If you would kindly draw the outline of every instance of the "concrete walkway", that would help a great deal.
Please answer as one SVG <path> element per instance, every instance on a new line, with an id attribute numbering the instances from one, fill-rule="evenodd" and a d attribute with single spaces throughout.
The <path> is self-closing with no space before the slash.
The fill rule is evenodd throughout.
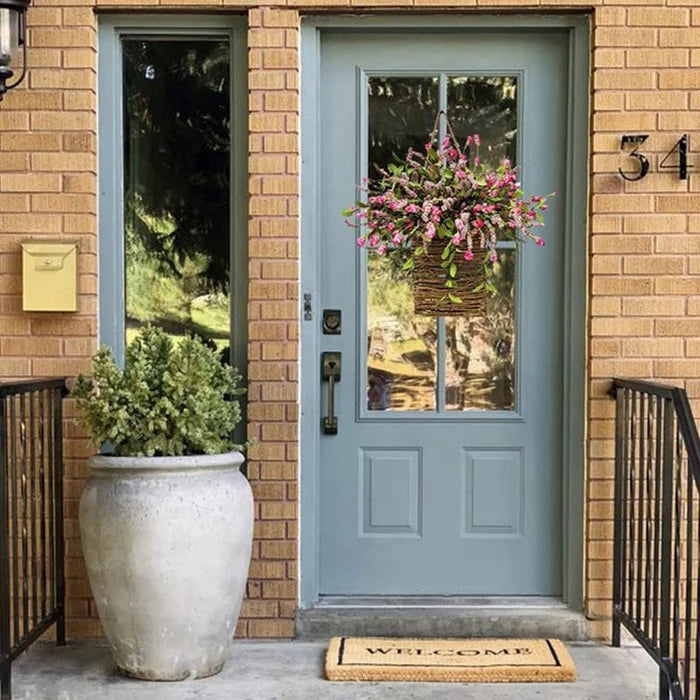
<path id="1" fill-rule="evenodd" d="M 236 641 L 222 673 L 209 679 L 171 683 L 142 682 L 124 678 L 116 673 L 107 647 L 77 643 L 60 649 L 40 642 L 16 661 L 13 674 L 13 700 L 341 700 L 414 700 L 656 700 L 657 674 L 654 665 L 638 647 L 626 646 L 618 649 L 587 643 L 572 643 L 568 645 L 577 666 L 579 681 L 569 684 L 496 684 L 332 683 L 323 679 L 322 669 L 325 644 L 316 642 L 280 642 Z"/>

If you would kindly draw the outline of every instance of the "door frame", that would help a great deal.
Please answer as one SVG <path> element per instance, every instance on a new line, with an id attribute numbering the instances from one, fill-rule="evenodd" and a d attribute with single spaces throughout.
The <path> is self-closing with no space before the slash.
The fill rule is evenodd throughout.
<path id="1" fill-rule="evenodd" d="M 562 599 L 572 609 L 581 610 L 583 606 L 584 546 L 584 503 L 586 367 L 587 352 L 586 333 L 588 262 L 587 222 L 588 218 L 589 89 L 590 17 L 586 14 L 550 15 L 493 15 L 444 13 L 431 15 L 309 16 L 303 19 L 301 29 L 301 219 L 300 354 L 300 530 L 299 541 L 300 563 L 299 607 L 303 609 L 315 606 L 319 599 L 319 519 L 320 505 L 319 474 L 320 460 L 321 384 L 319 379 L 320 325 L 320 232 L 319 228 L 320 152 L 318 137 L 320 130 L 320 68 L 321 32 L 332 29 L 354 32 L 384 30 L 454 31 L 479 29 L 505 31 L 540 30 L 544 27 L 569 33 L 569 81 L 568 85 L 565 220 L 565 253 L 564 288 L 565 298 L 563 339 L 562 484 L 562 525 L 564 530 L 562 558 Z"/>

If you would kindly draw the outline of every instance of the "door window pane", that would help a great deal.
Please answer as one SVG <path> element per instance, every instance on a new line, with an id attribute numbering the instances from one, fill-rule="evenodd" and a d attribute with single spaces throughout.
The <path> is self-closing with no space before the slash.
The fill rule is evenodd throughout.
<path id="1" fill-rule="evenodd" d="M 487 299 L 485 316 L 478 317 L 446 317 L 446 409 L 451 410 L 514 410 L 515 342 L 515 320 L 514 297 L 517 254 L 514 250 L 502 250 L 498 264 L 494 265 L 493 282 L 497 291 Z"/>
<path id="2" fill-rule="evenodd" d="M 151 322 L 176 337 L 193 332 L 224 348 L 229 346 L 230 182 L 230 48 L 228 40 L 182 40 L 174 39 L 127 39 L 123 43 L 125 281 L 127 342 L 141 325 Z"/>
<path id="3" fill-rule="evenodd" d="M 436 396 L 437 321 L 433 318 L 416 316 L 413 311 L 413 296 L 410 276 L 392 266 L 388 259 L 370 253 L 367 257 L 367 408 L 373 411 L 436 410 Z M 433 125 L 438 108 L 438 77 L 372 77 L 368 87 L 369 133 L 368 173 L 370 178 L 377 177 L 379 168 L 384 168 L 398 158 L 403 158 L 409 147 L 422 150 Z"/>
<path id="4" fill-rule="evenodd" d="M 486 315 L 477 318 L 449 317 L 445 318 L 446 372 L 445 409 L 450 410 L 514 410 L 514 400 L 516 324 L 515 282 L 517 254 L 515 250 L 501 249 L 499 253 L 500 261 L 494 268 L 494 284 L 497 292 L 487 300 Z M 509 76 L 459 76 L 448 78 L 447 112 L 457 138 L 463 141 L 470 134 L 479 134 L 481 141 L 479 152 L 482 161 L 494 168 L 506 157 L 512 164 L 517 164 L 517 78 Z"/>
<path id="5" fill-rule="evenodd" d="M 517 78 L 508 76 L 459 76 L 448 78 L 447 112 L 456 136 L 462 143 L 469 134 L 479 134 L 481 140 L 480 155 L 483 162 L 495 167 L 506 157 L 513 164 L 517 164 Z"/>

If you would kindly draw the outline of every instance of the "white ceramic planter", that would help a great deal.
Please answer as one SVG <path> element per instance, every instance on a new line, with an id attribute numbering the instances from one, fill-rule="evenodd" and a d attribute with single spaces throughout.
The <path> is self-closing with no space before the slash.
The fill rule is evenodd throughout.
<path id="1" fill-rule="evenodd" d="M 217 455 L 145 458 L 94 456 L 88 462 L 92 472 L 80 500 L 80 526 L 83 550 L 95 602 L 117 666 L 129 676 L 152 680 L 175 680 L 213 675 L 220 670 L 233 635 L 243 597 L 251 555 L 253 528 L 253 497 L 248 482 L 239 470 L 244 456 L 235 452 Z"/>

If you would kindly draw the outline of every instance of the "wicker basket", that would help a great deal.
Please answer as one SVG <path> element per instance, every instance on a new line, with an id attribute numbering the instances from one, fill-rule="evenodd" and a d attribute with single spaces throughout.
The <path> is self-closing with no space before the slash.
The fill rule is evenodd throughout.
<path id="1" fill-rule="evenodd" d="M 416 257 L 413 278 L 414 309 L 417 315 L 434 316 L 484 316 L 488 292 L 485 288 L 475 291 L 475 287 L 484 282 L 485 278 L 483 263 L 479 256 L 470 261 L 461 260 L 457 261 L 457 273 L 454 287 L 449 290 L 445 287 L 447 276 L 447 270 L 441 267 L 443 246 L 432 244 L 424 255 Z M 448 291 L 463 301 L 455 303 L 447 297 Z"/>

